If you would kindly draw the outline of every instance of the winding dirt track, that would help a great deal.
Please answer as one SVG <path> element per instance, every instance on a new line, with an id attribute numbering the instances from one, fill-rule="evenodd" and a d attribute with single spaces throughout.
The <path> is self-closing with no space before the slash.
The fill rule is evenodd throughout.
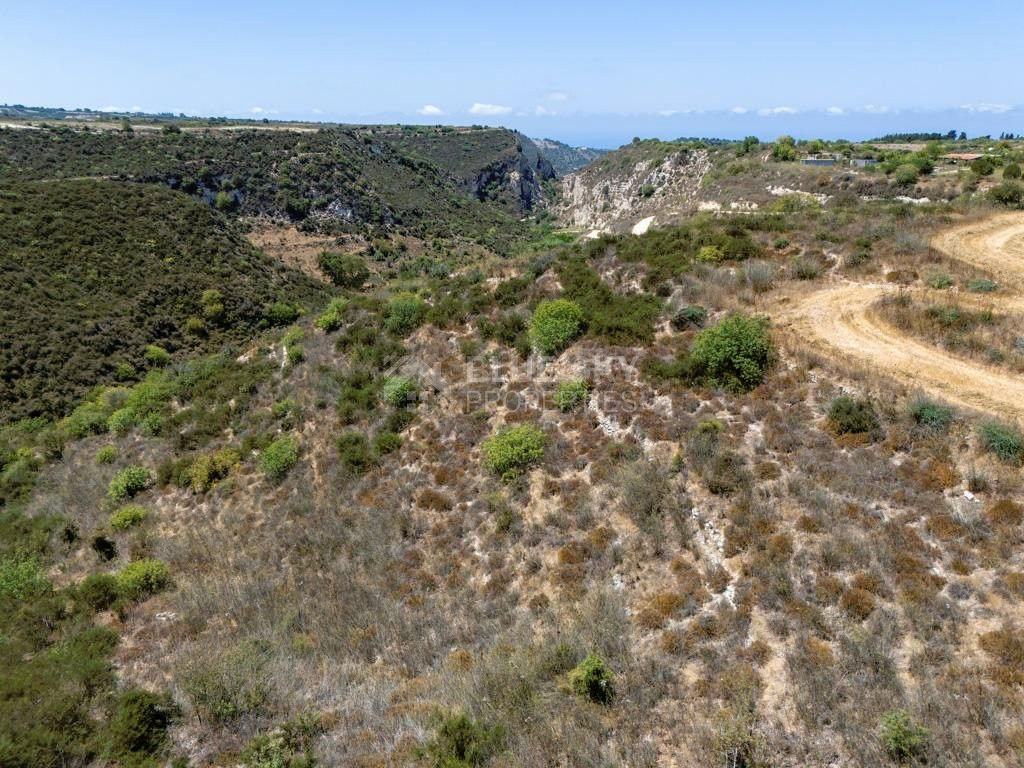
<path id="1" fill-rule="evenodd" d="M 1024 376 L 957 356 L 906 335 L 881 320 L 870 309 L 884 295 L 898 291 L 892 285 L 844 283 L 832 286 L 797 298 L 775 315 L 779 325 L 788 329 L 794 338 L 857 366 L 886 375 L 910 387 L 926 390 L 950 403 L 1024 421 Z M 985 298 L 985 304 L 999 311 L 1017 313 L 1024 311 L 1024 213 L 998 215 L 983 221 L 954 227 L 936 236 L 931 245 L 951 257 L 992 274 L 1009 295 L 996 294 Z M 961 303 L 979 303 L 971 296 L 960 295 Z"/>

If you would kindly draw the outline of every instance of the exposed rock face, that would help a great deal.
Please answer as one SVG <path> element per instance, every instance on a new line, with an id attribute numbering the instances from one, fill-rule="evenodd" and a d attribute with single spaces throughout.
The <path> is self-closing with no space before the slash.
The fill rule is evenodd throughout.
<path id="1" fill-rule="evenodd" d="M 639 221 L 654 216 L 658 221 L 684 214 L 695 209 L 702 180 L 711 168 L 711 161 L 707 150 L 680 150 L 661 159 L 640 160 L 622 172 L 616 172 L 603 165 L 603 160 L 564 178 L 562 183 L 563 199 L 558 212 L 563 225 L 595 231 L 621 232 L 631 230 Z"/>
<path id="2" fill-rule="evenodd" d="M 530 211 L 543 203 L 542 182 L 555 178 L 555 172 L 550 162 L 531 139 L 517 132 L 511 132 L 515 139 L 514 151 L 507 151 L 491 163 L 479 170 L 475 176 L 461 179 L 461 185 L 465 191 L 481 200 L 511 200 L 523 211 Z"/>

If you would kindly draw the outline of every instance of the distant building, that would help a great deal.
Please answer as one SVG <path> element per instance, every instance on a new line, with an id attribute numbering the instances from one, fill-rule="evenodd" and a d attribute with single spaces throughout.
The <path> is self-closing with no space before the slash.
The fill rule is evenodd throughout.
<path id="1" fill-rule="evenodd" d="M 866 167 L 877 164 L 878 162 L 875 158 L 851 158 L 850 162 L 851 166 L 856 167 Z"/>
<path id="2" fill-rule="evenodd" d="M 837 158 L 833 156 L 816 155 L 812 155 L 800 160 L 801 164 L 813 166 L 826 166 L 824 167 L 835 166 L 837 163 Z"/>
<path id="3" fill-rule="evenodd" d="M 941 156 L 943 159 L 952 164 L 956 164 L 960 162 L 970 162 L 980 158 L 984 155 L 977 153 L 948 153 Z"/>

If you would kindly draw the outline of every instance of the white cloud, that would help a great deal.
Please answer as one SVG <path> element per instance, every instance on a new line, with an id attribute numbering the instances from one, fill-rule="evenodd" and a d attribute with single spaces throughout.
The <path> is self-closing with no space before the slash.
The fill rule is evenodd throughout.
<path id="1" fill-rule="evenodd" d="M 966 104 L 961 106 L 961 109 L 973 112 L 1000 114 L 1010 111 L 1012 109 L 1011 105 L 987 103 L 979 103 L 975 104 Z"/>
<path id="2" fill-rule="evenodd" d="M 664 109 L 666 110 L 661 110 L 657 113 L 663 117 L 670 117 L 679 114 L 678 110 L 670 109 Z"/>
<path id="3" fill-rule="evenodd" d="M 746 113 L 749 111 L 745 107 L 739 106 L 734 106 L 730 111 L 735 114 L 741 115 Z"/>
<path id="4" fill-rule="evenodd" d="M 115 106 L 104 106 L 97 111 L 104 112 L 120 112 L 125 111 L 119 107 Z"/>
<path id="5" fill-rule="evenodd" d="M 826 111 L 829 115 L 841 116 L 846 114 L 845 110 L 839 107 L 832 106 L 827 108 Z"/>
<path id="6" fill-rule="evenodd" d="M 777 115 L 790 115 L 798 113 L 796 109 L 788 106 L 779 106 L 771 108 L 763 108 L 758 110 L 758 114 L 762 116 Z"/>
<path id="7" fill-rule="evenodd" d="M 547 108 L 542 105 L 539 105 L 534 108 L 534 114 L 537 116 L 549 116 L 557 114 L 556 112 Z"/>
<path id="8" fill-rule="evenodd" d="M 315 107 L 311 109 L 311 113 L 315 115 L 319 115 L 323 114 L 323 110 L 317 107 Z"/>
<path id="9" fill-rule="evenodd" d="M 494 116 L 507 115 L 513 111 L 511 107 L 499 105 L 482 103 L 474 103 L 468 110 L 470 114 L 482 116 Z"/>
<path id="10" fill-rule="evenodd" d="M 427 104 L 417 110 L 417 113 L 424 116 L 439 116 L 444 115 L 444 111 L 435 105 Z"/>
<path id="11" fill-rule="evenodd" d="M 250 114 L 257 115 L 275 115 L 279 113 L 276 109 L 270 109 L 264 108 L 260 106 L 254 106 L 249 110 Z"/>
<path id="12" fill-rule="evenodd" d="M 547 100 L 553 102 L 565 102 L 569 100 L 569 95 L 563 92 L 557 91 L 547 94 Z"/>
<path id="13" fill-rule="evenodd" d="M 862 111 L 867 113 L 874 114 L 884 114 L 890 111 L 887 106 L 869 105 L 871 104 L 862 106 Z"/>

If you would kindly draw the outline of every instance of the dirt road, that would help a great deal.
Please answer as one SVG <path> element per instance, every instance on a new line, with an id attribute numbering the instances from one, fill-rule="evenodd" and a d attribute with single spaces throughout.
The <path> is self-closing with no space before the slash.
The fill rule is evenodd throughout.
<path id="1" fill-rule="evenodd" d="M 910 387 L 921 388 L 953 404 L 1024 421 L 1024 378 L 1009 371 L 956 356 L 904 334 L 878 318 L 870 309 L 884 295 L 898 290 L 891 285 L 842 283 L 799 297 L 775 315 L 777 324 L 816 347 L 861 367 L 884 374 Z M 1024 213 L 999 215 L 981 222 L 955 227 L 933 238 L 933 246 L 951 257 L 982 269 L 994 275 L 1007 295 L 993 294 L 984 301 L 998 311 L 1021 312 L 1024 307 Z M 964 295 L 965 303 L 975 303 Z"/>

